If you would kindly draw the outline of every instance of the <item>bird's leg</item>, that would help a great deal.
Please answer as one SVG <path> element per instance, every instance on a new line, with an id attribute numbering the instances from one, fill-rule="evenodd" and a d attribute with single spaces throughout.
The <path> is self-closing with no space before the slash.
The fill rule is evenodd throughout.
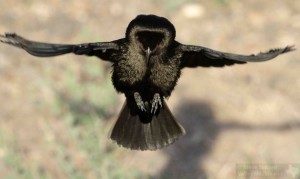
<path id="1" fill-rule="evenodd" d="M 137 105 L 140 110 L 146 112 L 145 104 L 142 99 L 142 98 L 138 92 L 134 92 L 134 98 Z"/>
<path id="2" fill-rule="evenodd" d="M 159 107 L 162 107 L 162 101 L 160 96 L 159 93 L 155 93 L 152 101 L 151 113 L 154 114 L 155 114 Z"/>

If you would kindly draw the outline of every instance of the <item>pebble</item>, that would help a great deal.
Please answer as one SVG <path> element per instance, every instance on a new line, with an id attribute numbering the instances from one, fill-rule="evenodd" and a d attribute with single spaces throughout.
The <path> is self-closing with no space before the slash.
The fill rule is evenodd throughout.
<path id="1" fill-rule="evenodd" d="M 200 4 L 187 4 L 182 7 L 181 12 L 186 18 L 200 18 L 204 16 L 205 12 L 205 8 Z"/>

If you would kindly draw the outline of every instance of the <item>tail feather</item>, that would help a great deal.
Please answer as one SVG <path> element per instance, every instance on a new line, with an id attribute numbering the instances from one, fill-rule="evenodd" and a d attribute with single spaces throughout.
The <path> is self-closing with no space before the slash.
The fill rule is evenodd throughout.
<path id="1" fill-rule="evenodd" d="M 133 102 L 126 100 L 122 110 L 110 134 L 110 138 L 118 144 L 126 148 L 134 150 L 156 150 L 162 148 L 171 144 L 177 140 L 181 136 L 185 134 L 183 127 L 177 122 L 171 113 L 165 101 L 163 101 L 163 106 L 156 115 L 152 115 L 148 113 L 141 112 L 137 109 L 135 104 Z"/>

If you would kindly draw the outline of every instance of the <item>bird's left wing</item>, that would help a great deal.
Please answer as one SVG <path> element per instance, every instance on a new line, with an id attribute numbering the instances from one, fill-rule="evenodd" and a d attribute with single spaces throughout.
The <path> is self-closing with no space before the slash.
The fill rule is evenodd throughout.
<path id="1" fill-rule="evenodd" d="M 69 44 L 58 44 L 38 42 L 34 41 L 28 40 L 16 34 L 12 33 L 7 33 L 4 35 L 0 35 L 0 42 L 8 44 L 17 47 L 21 48 L 28 52 L 29 54 L 40 57 L 49 57 L 61 55 L 69 53 L 73 53 L 77 55 L 81 55 L 96 56 L 104 60 L 112 61 L 111 54 L 116 51 L 119 50 L 119 46 L 118 41 L 121 41 L 122 39 L 116 41 L 108 42 L 99 42 L 93 43 L 77 44 L 73 45 Z"/>
<path id="2" fill-rule="evenodd" d="M 250 55 L 241 55 L 216 51 L 205 47 L 188 45 L 183 45 L 179 44 L 177 47 L 182 53 L 182 57 L 181 66 L 182 68 L 187 67 L 196 67 L 200 66 L 205 67 L 220 67 L 227 66 L 235 64 L 243 64 L 249 62 L 257 62 L 266 61 L 276 57 L 277 56 L 281 54 L 295 50 L 292 46 L 288 46 L 284 48 L 282 48 L 272 49 L 266 52 L 262 52 L 255 55 L 254 54 Z"/>

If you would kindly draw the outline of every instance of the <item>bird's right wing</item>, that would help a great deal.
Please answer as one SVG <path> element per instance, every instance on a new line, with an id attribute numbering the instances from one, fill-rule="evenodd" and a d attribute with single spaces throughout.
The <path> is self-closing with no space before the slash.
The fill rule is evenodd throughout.
<path id="1" fill-rule="evenodd" d="M 122 39 L 116 41 L 108 42 L 103 42 L 89 43 L 70 45 L 72 44 L 57 44 L 38 42 L 28 40 L 16 34 L 12 33 L 7 33 L 4 35 L 0 35 L 0 42 L 8 44 L 16 47 L 21 48 L 28 52 L 29 54 L 40 57 L 49 57 L 61 55 L 69 53 L 73 53 L 79 55 L 96 56 L 104 60 L 113 62 L 111 56 L 113 52 L 117 52 L 119 49 L 119 43 Z"/>
<path id="2" fill-rule="evenodd" d="M 266 61 L 272 59 L 281 54 L 289 52 L 295 50 L 294 46 L 287 46 L 283 48 L 272 49 L 266 52 L 262 52 L 255 55 L 254 54 L 250 55 L 242 55 L 230 53 L 222 52 L 211 49 L 205 47 L 189 45 L 183 45 L 178 43 L 178 49 L 183 53 L 182 60 L 182 68 L 187 67 L 220 67 L 227 66 L 235 64 L 244 64 L 248 62 L 259 62 Z"/>

